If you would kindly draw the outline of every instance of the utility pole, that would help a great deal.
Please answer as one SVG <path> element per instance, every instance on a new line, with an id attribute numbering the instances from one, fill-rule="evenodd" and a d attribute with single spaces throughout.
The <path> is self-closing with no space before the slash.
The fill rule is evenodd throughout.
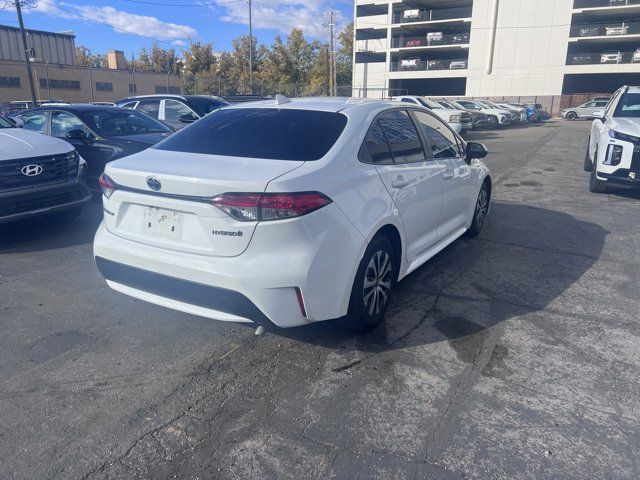
<path id="1" fill-rule="evenodd" d="M 31 67 L 29 49 L 27 45 L 27 39 L 22 16 L 21 5 L 21 0 L 16 0 L 14 2 L 18 18 L 19 26 L 21 34 L 27 70 L 30 87 L 32 101 L 32 105 L 34 108 L 38 106 L 34 83 L 33 73 Z"/>
<path id="2" fill-rule="evenodd" d="M 326 88 L 325 92 L 326 96 L 330 96 L 331 84 L 330 62 L 330 47 L 327 45 L 325 45 L 326 65 Z"/>
<path id="3" fill-rule="evenodd" d="M 251 93 L 253 96 L 253 39 L 252 16 L 252 0 L 248 0 L 249 12 L 249 43 L 250 41 L 249 48 L 249 78 Z"/>
<path id="4" fill-rule="evenodd" d="M 329 96 L 337 96 L 337 83 L 335 49 L 335 35 L 336 17 L 341 12 L 332 10 L 324 15 L 328 15 L 328 22 L 324 26 L 329 29 L 330 38 L 329 59 L 329 71 L 331 80 L 329 86 Z"/>

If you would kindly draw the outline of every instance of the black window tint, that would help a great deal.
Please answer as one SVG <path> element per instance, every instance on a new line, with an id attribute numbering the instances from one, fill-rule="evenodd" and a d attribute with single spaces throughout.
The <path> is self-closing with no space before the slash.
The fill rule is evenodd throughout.
<path id="1" fill-rule="evenodd" d="M 137 106 L 136 110 L 140 111 L 150 116 L 155 119 L 158 119 L 160 103 L 160 100 L 143 100 Z"/>
<path id="2" fill-rule="evenodd" d="M 405 103 L 413 103 L 411 104 L 415 103 L 413 99 L 405 98 L 404 97 L 401 101 Z"/>
<path id="3" fill-rule="evenodd" d="M 384 133 L 377 121 L 374 121 L 366 135 L 361 151 L 360 159 L 366 163 L 387 164 L 393 164 L 393 157 Z"/>
<path id="4" fill-rule="evenodd" d="M 164 150 L 237 157 L 282 160 L 314 161 L 324 157 L 339 138 L 347 123 L 347 117 L 339 113 L 304 110 L 265 108 L 236 108 L 217 110 L 185 129 L 178 132 L 156 146 L 157 149 Z"/>
<path id="5" fill-rule="evenodd" d="M 188 115 L 194 116 L 192 110 L 187 106 L 181 102 L 175 100 L 167 99 L 165 102 L 165 120 L 168 122 L 180 122 L 180 118 L 183 116 Z M 137 108 L 140 109 L 140 107 Z"/>
<path id="6" fill-rule="evenodd" d="M 430 115 L 416 110 L 415 114 L 419 125 L 424 135 L 427 139 L 431 146 L 433 158 L 450 158 L 459 156 L 456 138 L 452 131 L 448 129 L 444 123 Z"/>
<path id="7" fill-rule="evenodd" d="M 417 130 L 412 120 L 406 111 L 392 111 L 379 116 L 378 121 L 382 127 L 391 148 L 395 163 L 404 163 L 424 161 L 426 158 L 422 144 Z"/>

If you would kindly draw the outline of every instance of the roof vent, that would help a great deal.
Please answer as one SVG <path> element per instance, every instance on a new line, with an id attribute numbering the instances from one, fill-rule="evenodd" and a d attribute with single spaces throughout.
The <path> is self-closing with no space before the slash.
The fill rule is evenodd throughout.
<path id="1" fill-rule="evenodd" d="M 276 106 L 284 105 L 285 104 L 292 103 L 292 101 L 288 98 L 286 96 L 279 94 L 277 94 L 275 98 L 275 102 Z"/>

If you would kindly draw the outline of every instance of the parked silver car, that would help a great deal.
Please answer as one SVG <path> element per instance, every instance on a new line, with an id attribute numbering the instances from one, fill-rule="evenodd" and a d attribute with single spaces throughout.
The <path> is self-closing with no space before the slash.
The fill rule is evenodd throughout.
<path id="1" fill-rule="evenodd" d="M 591 101 L 576 107 L 569 108 L 561 111 L 562 117 L 568 120 L 575 120 L 579 118 L 592 118 L 592 112 L 597 109 L 601 109 L 605 107 L 609 103 L 606 101 Z"/>

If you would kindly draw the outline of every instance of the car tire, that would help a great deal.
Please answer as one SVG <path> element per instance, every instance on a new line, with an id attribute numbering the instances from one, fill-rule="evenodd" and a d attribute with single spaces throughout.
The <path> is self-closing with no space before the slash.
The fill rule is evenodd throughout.
<path id="1" fill-rule="evenodd" d="M 577 114 L 574 112 L 568 112 L 565 117 L 568 120 L 572 121 L 577 119 Z"/>
<path id="2" fill-rule="evenodd" d="M 606 193 L 607 189 L 607 183 L 597 178 L 597 169 L 594 161 L 593 168 L 592 166 L 591 173 L 589 183 L 589 190 L 590 192 L 599 194 Z"/>
<path id="3" fill-rule="evenodd" d="M 586 150 L 584 162 L 584 171 L 589 172 L 592 170 L 593 164 L 589 156 L 590 142 L 590 136 L 589 138 Z"/>
<path id="4" fill-rule="evenodd" d="M 466 237 L 471 238 L 478 236 L 481 232 L 486 220 L 488 214 L 490 198 L 489 193 L 489 188 L 487 182 L 485 181 L 482 186 L 478 195 L 478 196 L 471 225 L 465 234 Z"/>
<path id="5" fill-rule="evenodd" d="M 499 122 L 497 118 L 492 116 L 489 116 L 487 120 L 489 128 L 492 129 L 497 129 L 499 126 Z"/>
<path id="6" fill-rule="evenodd" d="M 390 241 L 385 235 L 378 234 L 372 240 L 367 248 L 358 268 L 352 288 L 347 316 L 341 319 L 341 326 L 358 333 L 365 333 L 373 329 L 381 323 L 388 307 L 397 277 L 399 264 Z"/>

